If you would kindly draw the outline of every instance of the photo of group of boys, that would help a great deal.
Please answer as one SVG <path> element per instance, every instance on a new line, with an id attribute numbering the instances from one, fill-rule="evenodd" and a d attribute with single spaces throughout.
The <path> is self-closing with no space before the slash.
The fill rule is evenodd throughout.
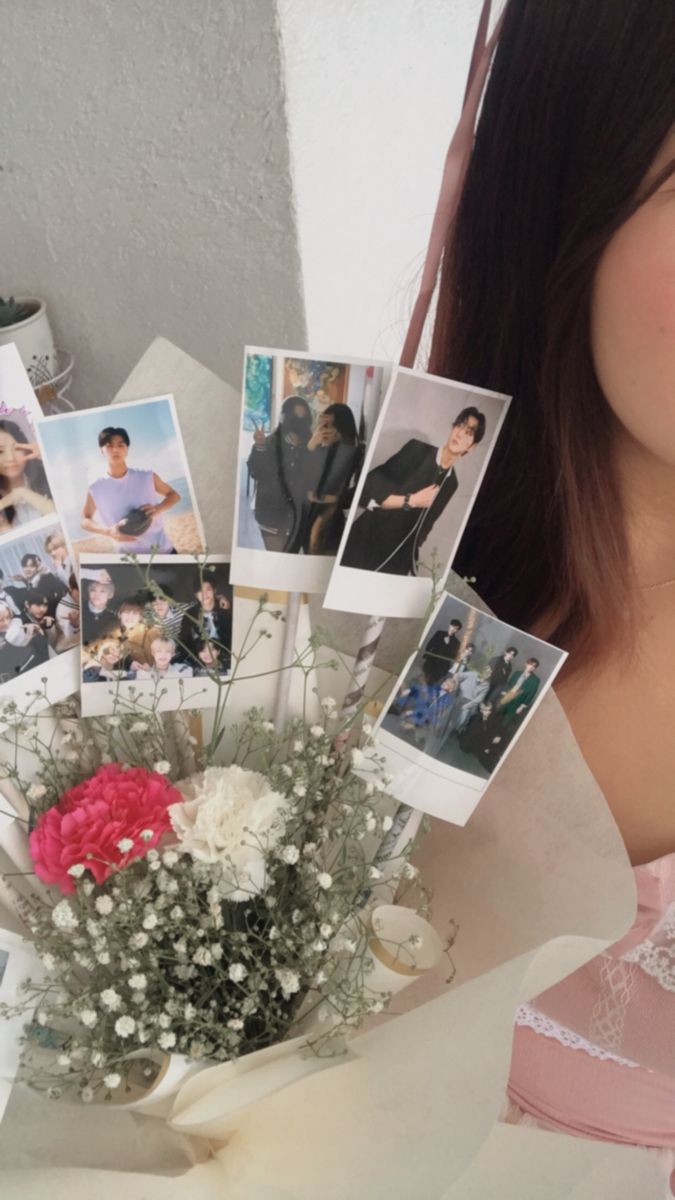
<path id="1" fill-rule="evenodd" d="M 210 560 L 205 564 L 181 557 L 160 556 L 127 564 L 97 555 L 83 557 L 80 569 L 81 599 L 82 689 L 84 708 L 91 713 L 92 691 L 98 694 L 95 711 L 110 710 L 118 688 L 98 688 L 101 683 L 130 684 L 155 693 L 160 680 L 169 699 L 177 693 L 171 685 L 183 680 L 200 679 L 219 680 L 230 675 L 233 622 L 233 593 L 229 577 L 229 564 L 221 560 Z M 195 698 L 195 707 L 204 706 Z"/>
<path id="2" fill-rule="evenodd" d="M 57 692 L 64 696 L 63 686 L 76 687 L 77 676 L 73 658 L 69 658 L 68 651 L 78 654 L 80 617 L 78 585 L 61 528 L 55 520 L 46 519 L 29 533 L 19 533 L 0 542 L 0 695 L 1 699 L 16 698 L 29 687 L 37 687 L 42 676 L 49 676 Z"/>
<path id="3" fill-rule="evenodd" d="M 425 632 L 420 649 L 409 664 L 383 714 L 378 730 L 379 740 L 395 751 L 399 766 L 412 762 L 429 772 L 426 784 L 420 787 L 417 806 L 440 815 L 452 814 L 457 788 L 460 813 L 477 784 L 476 800 L 552 683 L 565 658 L 563 652 L 476 609 L 455 597 L 445 596 Z M 470 780 L 468 792 L 461 785 Z"/>
<path id="4" fill-rule="evenodd" d="M 384 366 L 355 361 L 311 359 L 306 355 L 248 348 L 245 358 L 239 455 L 240 474 L 236 510 L 233 561 L 234 578 L 242 582 L 322 591 L 339 545 L 365 453 L 380 407 L 385 379 Z"/>

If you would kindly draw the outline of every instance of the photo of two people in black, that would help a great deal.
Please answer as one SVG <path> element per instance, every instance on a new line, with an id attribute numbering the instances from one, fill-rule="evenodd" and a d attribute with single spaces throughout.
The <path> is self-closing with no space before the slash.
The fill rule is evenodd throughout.
<path id="1" fill-rule="evenodd" d="M 5 683 L 42 665 L 63 652 L 79 646 L 79 591 L 61 529 L 55 527 L 46 535 L 32 534 L 0 548 L 0 684 Z"/>
<path id="2" fill-rule="evenodd" d="M 490 777 L 551 677 L 550 667 L 562 658 L 560 652 L 469 607 L 461 613 L 446 602 L 443 622 L 431 634 L 403 680 L 383 720 L 382 728 L 438 761 L 486 779 Z M 550 660 L 544 679 L 542 660 Z"/>
<path id="3" fill-rule="evenodd" d="M 81 571 L 82 593 L 82 679 L 85 684 L 126 680 L 153 682 L 165 679 L 208 677 L 215 679 L 229 675 L 231 667 L 232 613 L 233 600 L 227 563 L 201 569 L 194 561 L 163 566 L 153 563 L 151 567 L 110 563 L 83 566 Z"/>
<path id="4" fill-rule="evenodd" d="M 247 461 L 249 474 L 255 485 L 254 515 L 266 550 L 295 554 L 335 555 L 344 527 L 344 512 L 351 500 L 351 488 L 363 458 L 364 447 L 351 408 L 344 402 L 331 403 L 321 411 L 315 421 L 309 401 L 302 396 L 290 395 L 283 400 L 279 425 L 268 435 L 261 426 L 256 426 L 253 433 L 253 446 Z"/>
<path id="5" fill-rule="evenodd" d="M 341 566 L 396 575 L 417 575 L 420 549 L 459 487 L 455 465 L 481 443 L 486 433 L 486 416 L 473 404 L 460 410 L 453 420 L 444 442 L 439 445 L 416 438 L 407 439 L 401 448 L 367 474 L 358 501 L 362 513 L 353 521 L 340 561 Z"/>

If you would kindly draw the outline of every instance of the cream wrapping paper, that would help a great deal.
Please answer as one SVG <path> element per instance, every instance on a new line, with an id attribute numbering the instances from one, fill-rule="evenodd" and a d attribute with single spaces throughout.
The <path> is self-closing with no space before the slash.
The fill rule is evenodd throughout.
<path id="1" fill-rule="evenodd" d="M 150 1118 L 106 1111 L 59 1109 L 16 1087 L 0 1135 L 0 1195 L 6 1200 L 118 1200 L 121 1193 L 135 1200 L 345 1200 L 493 1200 L 602 1200 L 662 1200 L 664 1187 L 654 1153 L 495 1124 L 503 1101 L 515 1007 L 618 939 L 634 920 L 635 892 L 623 845 L 604 800 L 585 765 L 556 699 L 548 696 L 464 829 L 436 823 L 417 857 L 435 890 L 434 924 L 442 935 L 444 922 L 456 917 L 461 929 L 454 953 L 457 981 L 446 990 L 440 972 L 425 977 L 393 1000 L 392 1013 L 354 1041 L 355 1056 L 341 1066 L 303 1079 L 242 1111 L 226 1145 L 214 1144 L 212 1161 L 196 1164 L 207 1143 L 191 1140 Z M 232 501 L 221 482 L 239 411 L 231 389 L 163 339 L 155 340 L 121 393 L 126 399 L 171 387 L 175 394 L 209 542 L 214 550 L 226 552 L 222 521 Z M 216 466 L 214 429 L 223 430 L 223 462 Z"/>

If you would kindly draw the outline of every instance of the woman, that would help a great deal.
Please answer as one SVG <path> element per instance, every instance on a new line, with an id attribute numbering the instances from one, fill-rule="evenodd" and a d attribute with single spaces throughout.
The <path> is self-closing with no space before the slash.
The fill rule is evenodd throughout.
<path id="1" fill-rule="evenodd" d="M 573 1134 L 660 1148 L 671 1157 L 675 1146 L 675 953 L 675 935 L 663 917 L 675 900 L 675 811 L 671 800 L 675 766 L 671 720 L 675 658 L 675 6 L 668 0 L 509 0 L 452 235 L 446 246 L 429 371 L 513 394 L 514 399 L 454 566 L 461 575 L 475 576 L 477 591 L 500 617 L 568 648 L 568 667 L 556 689 L 586 759 L 608 800 L 632 861 L 641 905 L 639 920 L 626 939 L 520 1011 L 510 1081 L 511 1121 L 532 1121 Z"/>
<path id="2" fill-rule="evenodd" d="M 23 432 L 16 423 L 2 418 L 0 422 L 0 532 L 54 512 L 55 506 L 51 498 L 38 446 L 33 442 L 26 442 Z"/>
<path id="3" fill-rule="evenodd" d="M 317 426 L 307 446 L 307 496 L 308 506 L 305 519 L 305 538 L 303 547 L 306 553 L 336 555 L 345 525 L 344 510 L 349 506 L 348 485 L 358 472 L 362 455 L 355 419 L 348 404 L 336 403 L 328 405 L 319 417 Z"/>

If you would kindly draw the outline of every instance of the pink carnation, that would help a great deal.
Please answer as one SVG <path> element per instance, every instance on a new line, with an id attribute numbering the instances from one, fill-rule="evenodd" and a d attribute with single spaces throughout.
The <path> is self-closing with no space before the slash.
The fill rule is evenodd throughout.
<path id="1" fill-rule="evenodd" d="M 164 776 L 140 767 L 125 768 L 118 763 L 102 766 L 90 779 L 64 793 L 58 804 L 41 815 L 35 828 L 30 835 L 30 848 L 37 876 L 45 883 L 57 885 L 63 893 L 75 892 L 74 879 L 67 873 L 70 867 L 80 863 L 91 872 L 98 884 L 102 883 L 113 871 L 146 854 L 171 827 L 168 811 L 170 805 L 182 802 L 182 796 Z M 133 848 L 123 853 L 117 844 L 125 838 L 133 842 Z M 153 835 L 146 840 L 140 838 L 141 831 L 151 830 Z"/>

